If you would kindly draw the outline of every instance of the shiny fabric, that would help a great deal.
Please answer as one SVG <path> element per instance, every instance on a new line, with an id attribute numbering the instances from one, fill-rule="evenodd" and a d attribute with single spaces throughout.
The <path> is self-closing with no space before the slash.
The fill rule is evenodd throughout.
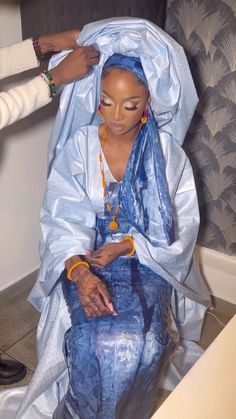
<path id="1" fill-rule="evenodd" d="M 144 19 L 124 17 L 120 18 L 113 18 L 91 23 L 84 27 L 76 41 L 81 45 L 94 45 L 100 52 L 100 61 L 90 74 L 82 79 L 65 86 L 62 93 L 59 110 L 49 146 L 49 172 L 52 165 L 52 162 L 62 149 L 69 136 L 73 135 L 79 126 L 100 123 L 97 113 L 97 108 L 100 101 L 100 79 L 103 66 L 108 57 L 115 53 L 119 53 L 134 57 L 139 57 L 147 80 L 151 98 L 151 106 L 159 128 L 159 132 L 168 133 L 174 141 L 182 144 L 187 130 L 193 115 L 198 100 L 186 57 L 182 47 L 177 42 L 161 29 L 151 22 Z M 54 66 L 69 53 L 63 52 L 52 57 L 50 67 Z"/>
<path id="2" fill-rule="evenodd" d="M 165 175 L 165 165 L 159 139 L 158 131 L 154 119 L 152 110 L 149 109 L 147 122 L 142 128 L 133 146 L 132 151 L 121 186 L 121 191 L 119 199 L 120 204 L 126 217 L 135 228 L 144 235 L 147 240 L 154 246 L 163 246 L 172 244 L 175 239 L 175 234 L 173 212 Z M 131 72 L 142 81 L 146 85 L 148 84 L 139 58 L 126 56 L 116 53 L 107 59 L 103 67 L 102 72 L 115 67 L 121 68 Z M 156 204 L 150 206 L 150 198 Z"/>
<path id="3" fill-rule="evenodd" d="M 87 127 L 83 127 L 68 140 L 62 153 L 55 162 L 48 180 L 47 189 L 41 212 L 41 221 L 43 236 L 41 244 L 41 265 L 37 283 L 31 293 L 30 299 L 39 310 L 43 307 L 45 296 L 49 294 L 64 268 L 64 260 L 75 254 L 85 254 L 87 249 L 93 249 L 96 236 L 96 217 L 104 213 L 103 204 L 103 192 L 99 161 L 100 143 L 98 133 L 98 125 L 92 125 Z M 136 250 L 140 262 L 164 278 L 179 292 L 194 301 L 207 305 L 209 301 L 208 294 L 204 285 L 198 277 L 199 273 L 192 257 L 198 232 L 199 220 L 198 204 L 191 166 L 182 148 L 166 134 L 161 133 L 160 142 L 165 162 L 165 174 L 174 211 L 174 216 L 177 223 L 176 232 L 176 240 L 171 246 L 155 247 L 132 225 L 128 233 L 134 237 Z M 109 170 L 104 157 L 105 167 L 108 172 Z"/>
<path id="4" fill-rule="evenodd" d="M 130 57 L 126 55 L 116 53 L 112 55 L 111 55 L 104 64 L 102 70 L 103 72 L 111 68 L 118 68 L 116 67 L 122 68 L 133 73 L 141 80 L 142 80 L 145 85 L 148 86 L 148 83 L 144 73 L 140 59 L 137 57 Z"/>
<path id="5" fill-rule="evenodd" d="M 151 110 L 149 112 L 148 122 L 143 126 L 133 146 L 132 151 L 121 186 L 119 201 L 126 217 L 135 228 L 154 246 L 162 247 L 170 245 L 175 241 L 174 215 L 165 174 L 165 164 L 158 134 Z"/>
<path id="6" fill-rule="evenodd" d="M 93 272 L 103 280 L 109 289 L 118 316 L 112 316 L 96 318 L 87 318 L 80 303 L 77 289 L 74 283 L 67 280 L 65 270 L 59 279 L 62 283 L 63 292 L 70 313 L 72 326 L 66 333 L 65 344 L 65 355 L 69 371 L 69 388 L 61 403 L 56 410 L 53 418 L 62 417 L 86 419 L 148 419 L 155 408 L 158 384 L 172 346 L 172 340 L 166 329 L 172 287 L 162 278 L 147 267 L 141 265 L 136 256 L 130 258 L 122 257 L 103 269 L 94 268 Z M 96 223 L 97 239 L 95 245 L 95 249 L 101 246 L 110 239 L 111 233 L 109 229 L 110 217 L 109 211 L 105 210 L 105 218 L 98 218 Z M 119 227 L 117 234 L 127 234 L 130 226 L 120 210 L 118 219 Z M 113 181 L 108 191 L 111 196 L 110 202 L 112 206 L 116 205 L 119 189 Z"/>
<path id="7" fill-rule="evenodd" d="M 98 126 L 92 125 L 81 129 L 69 140 L 55 162 L 48 180 L 47 190 L 41 214 L 44 242 L 41 246 L 42 260 L 38 281 L 31 293 L 31 300 L 42 312 L 38 329 L 39 363 L 33 379 L 16 417 L 21 419 L 48 418 L 56 408 L 59 401 L 63 399 L 68 383 L 68 374 L 61 349 L 65 332 L 70 328 L 71 323 L 58 279 L 64 269 L 64 260 L 75 254 L 84 254 L 88 248 L 94 248 L 96 236 L 96 218 L 104 215 L 103 191 L 98 156 L 100 149 L 100 143 L 98 135 Z M 174 288 L 172 296 L 172 311 L 179 335 L 179 342 L 176 346 L 164 385 L 167 389 L 172 389 L 200 355 L 202 351 L 194 341 L 200 338 L 202 321 L 208 302 L 208 295 L 201 280 L 192 256 L 198 229 L 199 220 L 196 193 L 191 167 L 182 148 L 167 135 L 161 134 L 160 139 L 166 166 L 166 177 L 169 187 L 169 192 L 178 218 L 177 229 L 177 240 L 167 248 L 154 247 L 132 226 L 129 232 L 135 239 L 136 253 L 140 263 L 168 281 Z M 114 181 L 105 160 L 104 165 L 107 178 Z M 108 237 L 112 241 L 121 240 L 122 232 Z"/>
<path id="8" fill-rule="evenodd" d="M 71 418 L 90 419 L 141 419 L 150 418 L 151 414 L 155 409 L 158 385 L 171 348 L 172 339 L 166 331 L 166 321 L 171 293 L 171 287 L 167 282 L 132 258 L 128 261 L 122 259 L 115 262 L 102 272 L 96 272 L 103 280 L 110 290 L 118 315 L 93 319 L 85 318 L 78 300 L 78 294 L 75 284 L 69 283 L 64 272 L 61 278 L 65 296 L 71 315 L 72 327 L 66 334 L 66 342 L 65 353 L 70 375 L 69 388 L 62 402 L 71 413 Z M 61 406 L 57 409 L 61 412 Z"/>
<path id="9" fill-rule="evenodd" d="M 48 186 L 48 190 L 41 213 L 44 242 L 40 250 L 42 261 L 37 283 L 31 293 L 30 300 L 42 312 L 37 332 L 38 359 L 39 363 L 31 383 L 26 390 L 11 389 L 3 392 L 0 398 L 0 416 L 6 419 L 50 419 L 59 402 L 64 397 L 68 384 L 68 375 L 64 358 L 61 350 L 65 332 L 72 326 L 59 279 L 64 267 L 64 260 L 74 254 L 83 254 L 85 250 L 94 246 L 95 236 L 96 216 L 103 215 L 101 180 L 99 176 L 98 154 L 99 144 L 96 125 L 101 122 L 96 112 L 99 101 L 100 79 L 102 67 L 107 58 L 115 52 L 140 57 L 149 86 L 155 118 L 159 128 L 160 141 L 165 163 L 165 173 L 176 221 L 176 241 L 168 247 L 155 247 L 133 226 L 129 232 L 135 239 L 136 252 L 139 262 L 170 283 L 173 287 L 171 306 L 172 314 L 172 327 L 176 330 L 178 337 L 173 355 L 162 385 L 171 390 L 204 351 L 196 344 L 200 337 L 204 314 L 210 303 L 209 293 L 200 274 L 194 251 L 198 231 L 199 219 L 197 199 L 191 166 L 179 144 L 182 144 L 197 102 L 196 93 L 183 49 L 170 36 L 150 22 L 143 19 L 129 18 L 115 18 L 86 25 L 77 41 L 84 45 L 96 44 L 101 53 L 101 59 L 99 64 L 87 77 L 66 86 L 63 90 L 55 125 L 49 146 L 49 171 L 51 175 Z M 64 52 L 52 58 L 50 67 L 55 65 L 68 53 Z M 21 399 L 21 406 L 13 413 L 16 405 Z M 68 209 L 68 219 L 64 220 L 64 214 Z M 78 205 L 83 207 L 83 211 L 77 212 Z M 86 124 L 94 124 L 87 129 Z M 81 186 L 78 191 L 78 180 Z M 61 152 L 65 145 L 62 157 Z"/>

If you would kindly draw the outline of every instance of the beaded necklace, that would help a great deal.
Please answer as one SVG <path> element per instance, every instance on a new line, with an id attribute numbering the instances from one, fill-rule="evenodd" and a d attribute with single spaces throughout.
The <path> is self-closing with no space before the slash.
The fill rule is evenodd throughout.
<path id="1" fill-rule="evenodd" d="M 107 185 L 105 175 L 103 160 L 102 155 L 102 148 L 105 143 L 107 139 L 107 129 L 105 124 L 102 125 L 102 126 L 100 138 L 100 147 L 99 158 L 100 168 L 102 180 L 103 194 L 103 198 L 107 209 L 111 216 L 112 220 L 109 224 L 109 229 L 112 230 L 117 230 L 119 227 L 119 223 L 117 222 L 117 218 L 120 206 L 118 202 L 116 205 L 114 213 L 113 210 L 108 198 L 107 189 Z"/>

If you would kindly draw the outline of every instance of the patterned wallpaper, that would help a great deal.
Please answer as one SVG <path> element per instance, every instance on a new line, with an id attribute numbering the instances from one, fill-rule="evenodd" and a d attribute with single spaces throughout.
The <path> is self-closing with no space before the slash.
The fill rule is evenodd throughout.
<path id="1" fill-rule="evenodd" d="M 201 224 L 199 234 L 199 243 L 204 246 L 231 255 L 236 255 L 236 0 L 168 0 L 166 31 L 183 46 L 187 55 L 200 100 L 185 141 L 184 147 L 191 161 L 193 167 L 198 193 L 201 217 Z"/>

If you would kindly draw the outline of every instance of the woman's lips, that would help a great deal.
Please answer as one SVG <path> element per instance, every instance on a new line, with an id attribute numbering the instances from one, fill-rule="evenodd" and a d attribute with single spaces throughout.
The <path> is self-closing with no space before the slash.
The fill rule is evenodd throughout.
<path id="1" fill-rule="evenodd" d="M 125 128 L 124 125 L 116 123 L 111 123 L 110 126 L 113 131 L 115 131 L 119 132 L 123 130 Z"/>

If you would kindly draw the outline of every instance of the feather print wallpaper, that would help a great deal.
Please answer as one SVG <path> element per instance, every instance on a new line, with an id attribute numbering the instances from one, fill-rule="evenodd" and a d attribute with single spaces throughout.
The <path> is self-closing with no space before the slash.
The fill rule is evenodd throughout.
<path id="1" fill-rule="evenodd" d="M 165 30 L 182 45 L 187 55 L 199 97 L 199 103 L 184 143 L 184 147 L 191 161 L 193 167 L 198 194 L 201 218 L 201 222 L 198 241 L 201 245 L 229 255 L 236 255 L 236 0 L 169 0 Z"/>

